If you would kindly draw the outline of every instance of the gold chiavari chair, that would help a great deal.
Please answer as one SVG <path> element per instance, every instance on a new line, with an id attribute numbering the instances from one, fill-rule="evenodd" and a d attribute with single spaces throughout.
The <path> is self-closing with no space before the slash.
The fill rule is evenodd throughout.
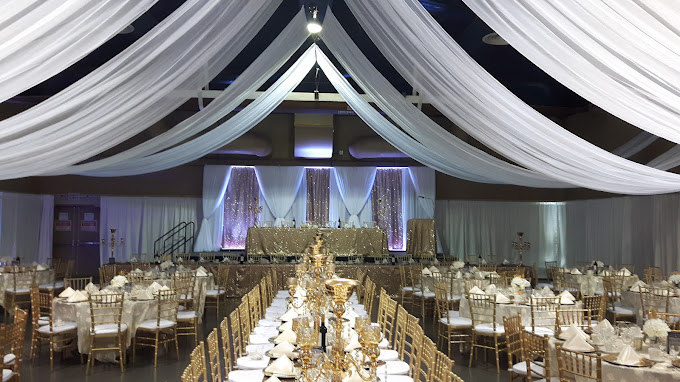
<path id="1" fill-rule="evenodd" d="M 653 310 L 657 312 L 669 312 L 670 296 L 674 294 L 673 290 L 667 287 L 661 287 L 645 286 L 640 288 L 640 292 L 641 308 L 643 321 L 645 321 L 648 317 L 649 312 Z"/>
<path id="2" fill-rule="evenodd" d="M 136 350 L 137 346 L 144 347 L 150 347 L 154 349 L 154 367 L 157 367 L 157 361 L 159 345 L 163 345 L 174 342 L 177 357 L 179 360 L 179 353 L 177 337 L 177 328 L 178 298 L 176 292 L 172 290 L 162 290 L 157 292 L 155 297 L 157 304 L 157 315 L 156 319 L 147 320 L 140 323 L 132 340 L 133 355 L 132 358 L 134 363 L 136 356 Z"/>
<path id="3" fill-rule="evenodd" d="M 216 317 L 219 321 L 220 315 L 220 308 L 226 301 L 226 287 L 228 283 L 229 268 L 225 266 L 214 266 L 211 267 L 215 280 L 215 285 L 213 289 L 206 290 L 205 303 L 205 309 L 211 308 L 215 308 L 216 312 Z"/>
<path id="4" fill-rule="evenodd" d="M 549 338 L 546 334 L 542 336 L 524 331 L 522 334 L 522 341 L 526 360 L 527 380 L 530 382 L 534 380 L 549 381 L 551 378 L 549 348 Z"/>
<path id="5" fill-rule="evenodd" d="M 212 252 L 208 253 L 207 252 L 203 252 L 199 254 L 199 260 L 202 262 L 215 262 L 216 257 L 216 253 Z"/>
<path id="6" fill-rule="evenodd" d="M 238 309 L 239 311 L 240 326 L 242 341 L 245 345 L 249 344 L 250 340 L 250 334 L 254 328 L 251 325 L 249 312 L 248 307 L 248 303 L 244 304 L 240 304 Z"/>
<path id="7" fill-rule="evenodd" d="M 452 371 L 450 371 L 449 374 L 449 382 L 464 382 L 462 378 L 461 378 Z"/>
<path id="8" fill-rule="evenodd" d="M 198 340 L 198 323 L 200 314 L 199 310 L 199 302 L 201 301 L 203 289 L 200 287 L 194 288 L 195 282 L 195 277 L 191 277 L 191 286 L 185 296 L 191 296 L 191 310 L 187 307 L 189 299 L 188 297 L 182 301 L 180 296 L 180 302 L 184 302 L 184 310 L 177 312 L 177 323 L 176 332 L 178 336 L 193 336 L 195 344 Z M 174 291 L 178 294 L 178 290 Z"/>
<path id="9" fill-rule="evenodd" d="M 70 266 L 74 264 L 73 260 L 65 261 L 61 259 L 53 259 L 52 267 L 54 272 L 54 277 L 51 283 L 42 284 L 38 286 L 42 290 L 54 290 L 52 291 L 60 290 L 64 288 L 64 278 L 70 277 Z"/>
<path id="10" fill-rule="evenodd" d="M 368 276 L 366 279 L 366 285 L 364 289 L 364 307 L 369 317 L 372 315 L 373 306 L 375 294 L 375 290 L 376 286 L 374 282 Z"/>
<path id="11" fill-rule="evenodd" d="M 124 300 L 124 293 L 117 294 L 91 294 L 89 297 L 89 306 L 91 322 L 89 330 L 89 334 L 91 346 L 88 356 L 88 361 L 86 371 L 88 375 L 90 367 L 94 365 L 94 353 L 101 351 L 117 350 L 119 352 L 121 373 L 124 371 L 126 348 L 127 325 L 122 322 L 122 315 Z"/>
<path id="12" fill-rule="evenodd" d="M 194 378 L 192 372 L 192 366 L 190 363 L 185 369 L 182 374 L 181 377 L 181 382 L 193 382 Z"/>
<path id="13" fill-rule="evenodd" d="M 414 289 L 413 284 L 409 285 L 408 279 L 410 278 L 410 274 L 407 278 L 407 272 L 411 273 L 408 265 L 399 265 L 400 281 L 401 305 L 405 306 L 409 303 L 413 307 L 413 295 Z"/>
<path id="14" fill-rule="evenodd" d="M 496 272 L 497 270 L 497 265 L 487 264 L 479 264 L 481 265 L 477 265 L 477 267 L 479 271 L 490 272 Z"/>
<path id="15" fill-rule="evenodd" d="M 659 312 L 652 310 L 649 313 L 649 318 L 655 318 L 660 319 L 666 322 L 672 332 L 680 332 L 680 314 L 671 313 L 663 312 Z"/>
<path id="16" fill-rule="evenodd" d="M 246 344 L 246 338 L 244 338 L 242 330 L 242 326 L 239 315 L 239 311 L 242 309 L 240 307 L 230 313 L 229 317 L 229 321 L 231 329 L 231 338 L 228 342 L 232 343 L 233 352 L 232 354 L 237 358 L 243 356 L 245 352 L 244 351 Z M 227 328 L 222 328 L 223 334 Z M 224 339 L 224 333 L 223 336 Z"/>
<path id="17" fill-rule="evenodd" d="M 556 350 L 560 381 L 582 380 L 592 380 L 598 382 L 602 382 L 602 366 L 601 355 L 598 353 L 582 353 L 568 350 L 563 348 L 561 344 L 556 344 Z"/>
<path id="18" fill-rule="evenodd" d="M 413 377 L 414 381 L 425 382 L 431 382 L 435 373 L 436 359 L 436 352 L 437 352 L 435 343 L 427 336 L 423 336 L 422 343 L 422 348 L 419 355 L 419 359 L 416 364 L 413 365 Z"/>
<path id="19" fill-rule="evenodd" d="M 557 310 L 557 332 L 558 334 L 565 330 L 572 325 L 580 328 L 583 330 L 590 329 L 593 323 L 590 316 L 590 309 L 567 309 L 563 310 Z"/>
<path id="20" fill-rule="evenodd" d="M 567 282 L 566 281 L 566 275 L 562 269 L 560 268 L 553 268 L 552 272 L 553 284 L 553 290 L 562 291 L 562 289 Z"/>
<path id="21" fill-rule="evenodd" d="M 77 324 L 74 322 L 63 322 L 57 327 L 53 320 L 53 296 L 52 291 L 41 292 L 39 289 L 35 287 L 31 289 L 32 328 L 33 328 L 31 344 L 31 358 L 32 360 L 36 351 L 39 356 L 43 341 L 49 343 L 50 357 L 50 369 L 53 369 L 54 352 L 62 351 L 68 349 L 73 349 L 77 344 Z"/>
<path id="22" fill-rule="evenodd" d="M 571 293 L 576 299 L 576 300 L 580 300 L 581 298 L 581 289 L 580 284 L 571 282 L 563 281 L 562 280 L 560 287 L 560 291 L 562 292 L 567 291 Z"/>
<path id="23" fill-rule="evenodd" d="M 0 377 L 3 382 L 9 382 L 20 381 L 21 377 L 20 372 L 16 370 L 9 365 L 5 365 L 5 359 L 9 358 L 10 354 L 6 354 L 5 344 L 9 342 L 11 326 L 12 325 L 0 324 Z"/>
<path id="24" fill-rule="evenodd" d="M 592 322 L 598 322 L 603 320 L 605 315 L 606 309 L 606 297 L 603 295 L 596 295 L 592 296 L 582 296 L 581 300 L 582 302 L 583 308 L 589 310 L 589 316 Z"/>
<path id="25" fill-rule="evenodd" d="M 14 307 L 18 306 L 19 307 L 30 308 L 30 291 L 33 286 L 35 286 L 35 270 L 24 270 L 28 268 L 21 268 L 15 267 L 13 272 L 7 273 L 5 277 L 10 277 L 10 287 L 6 288 L 4 300 L 5 306 L 5 319 L 14 312 Z"/>
<path id="26" fill-rule="evenodd" d="M 361 268 L 357 268 L 356 273 L 356 279 L 359 283 L 356 288 L 356 292 L 355 292 L 360 303 L 362 302 L 364 297 L 364 293 L 363 288 L 364 290 L 364 284 L 366 273 Z"/>
<path id="27" fill-rule="evenodd" d="M 405 340 L 403 346 L 403 355 L 399 358 L 409 360 L 408 364 L 402 361 L 392 361 L 392 365 L 389 361 L 385 366 L 387 375 L 408 375 L 415 379 L 417 375 L 417 369 L 419 365 L 425 334 L 416 317 L 409 314 L 408 316 Z"/>
<path id="28" fill-rule="evenodd" d="M 469 342 L 470 338 L 470 331 L 472 328 L 472 323 L 471 319 L 459 316 L 458 312 L 449 310 L 449 302 L 447 296 L 447 286 L 446 281 L 441 281 L 434 284 L 436 307 L 436 311 L 438 319 L 438 344 L 442 344 L 446 343 L 447 350 L 447 354 L 451 355 L 451 349 L 453 344 L 465 344 Z"/>
<path id="29" fill-rule="evenodd" d="M 64 281 L 64 287 L 67 288 L 71 288 L 74 290 L 85 290 L 85 286 L 92 282 L 92 277 L 83 277 L 81 278 L 65 278 Z"/>
<path id="30" fill-rule="evenodd" d="M 606 313 L 612 316 L 612 322 L 615 323 L 619 321 L 629 321 L 635 320 L 636 314 L 635 309 L 628 307 L 620 306 L 621 290 L 621 284 L 618 283 L 617 277 L 609 278 L 605 277 L 603 280 L 604 296 L 606 300 L 607 308 Z"/>
<path id="31" fill-rule="evenodd" d="M 395 333 L 393 345 L 395 350 L 398 352 L 400 359 L 403 359 L 403 351 L 407 325 L 408 321 L 408 313 L 402 305 L 399 305 L 397 309 L 398 311 L 395 328 Z"/>
<path id="32" fill-rule="evenodd" d="M 476 286 L 480 289 L 484 290 L 486 283 L 486 281 L 482 279 L 465 279 L 464 281 L 465 289 L 465 293 L 469 292 L 472 288 Z"/>
<path id="33" fill-rule="evenodd" d="M 135 287 L 133 286 L 139 285 L 143 287 L 147 287 L 152 284 L 153 280 L 153 276 L 144 274 L 143 272 L 135 272 L 133 273 L 127 273 L 126 277 L 131 285 L 131 286 Z"/>
<path id="34" fill-rule="evenodd" d="M 225 317 L 220 324 L 220 333 L 222 341 L 222 351 L 224 367 L 224 373 L 227 377 L 232 368 L 233 357 L 232 356 L 232 347 L 228 344 L 233 343 L 234 348 L 235 346 L 241 347 L 240 329 L 238 321 L 238 312 L 235 310 L 230 313 L 230 318 Z M 239 337 L 233 337 L 230 332 L 230 322 L 231 320 L 231 332 L 236 334 Z M 240 354 L 235 356 L 237 357 L 241 355 Z M 235 319 L 231 319 L 234 317 L 235 315 Z"/>
<path id="35" fill-rule="evenodd" d="M 503 340 L 505 333 L 503 326 L 497 324 L 496 295 L 471 294 L 466 295 L 470 307 L 473 330 L 471 343 L 472 347 L 470 354 L 469 367 L 472 367 L 473 357 L 476 358 L 477 349 L 491 350 L 495 350 L 495 356 L 497 371 L 500 374 L 499 353 L 505 350 L 505 344 Z M 493 340 L 493 345 L 486 345 L 483 341 L 487 339 Z"/>
<path id="36" fill-rule="evenodd" d="M 195 349 L 191 352 L 190 356 L 192 372 L 194 382 L 208 382 L 207 373 L 207 366 L 205 360 L 205 356 L 204 343 L 202 340 Z"/>
<path id="37" fill-rule="evenodd" d="M 258 322 L 262 317 L 260 299 L 259 288 L 251 290 L 248 294 L 248 301 L 249 313 L 250 327 L 251 331 L 257 326 Z"/>
<path id="38" fill-rule="evenodd" d="M 261 312 L 263 316 L 267 306 L 269 306 L 270 302 L 269 289 L 267 286 L 267 281 L 265 276 L 264 278 L 262 278 L 259 284 L 259 287 L 261 295 Z"/>
<path id="39" fill-rule="evenodd" d="M 17 380 L 20 380 L 21 364 L 23 360 L 23 351 L 25 340 L 25 334 L 27 323 L 28 311 L 15 307 L 12 324 L 8 325 L 6 339 L 0 342 L 0 352 L 3 352 L 0 355 L 3 359 L 4 365 L 10 367 L 17 375 Z M 6 348 L 2 348 L 3 344 Z"/>
<path id="40" fill-rule="evenodd" d="M 531 325 L 525 329 L 535 334 L 553 336 L 557 330 L 556 328 L 557 312 L 560 306 L 560 297 L 544 297 L 530 296 L 531 316 Z"/>
<path id="41" fill-rule="evenodd" d="M 661 268 L 659 267 L 647 267 L 643 272 L 643 278 L 645 283 L 648 284 L 652 284 L 656 282 L 661 281 L 665 279 L 665 277 Z"/>
<path id="42" fill-rule="evenodd" d="M 105 264 L 99 268 L 100 280 L 100 284 L 103 285 L 108 285 L 113 278 L 117 275 L 117 268 L 116 264 Z"/>
<path id="43" fill-rule="evenodd" d="M 222 381 L 221 364 L 220 366 L 219 348 L 218 331 L 216 327 L 207 337 L 208 349 L 208 357 L 209 373 L 212 381 Z"/>
<path id="44" fill-rule="evenodd" d="M 185 253 L 179 253 L 174 255 L 174 262 L 177 263 L 184 263 L 184 264 L 188 263 L 191 259 L 191 254 Z"/>
<path id="45" fill-rule="evenodd" d="M 430 376 L 430 379 L 427 381 L 438 382 L 452 382 L 456 381 L 453 377 L 460 379 L 452 373 L 452 370 L 454 365 L 454 361 L 450 359 L 447 355 L 439 351 L 435 351 L 435 356 L 433 372 Z"/>
<path id="46" fill-rule="evenodd" d="M 522 345 L 522 332 L 524 332 L 524 327 L 522 323 L 521 315 L 519 313 L 515 316 L 507 317 L 503 317 L 503 326 L 505 330 L 506 345 L 506 349 L 508 357 L 508 369 L 511 381 L 518 377 L 525 378 L 527 373 L 524 353 L 524 349 Z"/>
<path id="47" fill-rule="evenodd" d="M 397 302 L 389 297 L 385 290 L 381 287 L 379 301 L 379 306 L 377 314 L 377 319 L 376 321 L 381 329 L 384 338 L 389 341 L 390 345 L 394 346 L 394 341 L 395 323 L 397 311 Z"/>

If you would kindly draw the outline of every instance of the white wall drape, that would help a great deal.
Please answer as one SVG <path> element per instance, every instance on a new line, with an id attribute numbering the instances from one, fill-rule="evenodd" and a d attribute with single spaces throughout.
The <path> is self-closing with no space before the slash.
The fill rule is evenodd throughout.
<path id="1" fill-rule="evenodd" d="M 70 1 L 54 0 L 37 2 L 26 0 L 3 2 L 14 9 L 1 9 L 0 13 L 9 17 L 0 23 L 0 103 L 38 84 L 60 72 L 92 51 L 114 36 L 145 12 L 159 0 L 74 0 Z"/>
<path id="2" fill-rule="evenodd" d="M 0 122 L 0 179 L 43 174 L 85 160 L 139 133 L 178 107 L 205 85 L 205 77 L 211 78 L 224 68 L 248 43 L 275 10 L 281 0 L 187 0 L 174 12 L 127 49 L 99 68 L 63 91 L 26 111 Z"/>
<path id="3" fill-rule="evenodd" d="M 256 166 L 255 169 L 261 193 L 275 220 L 275 226 L 280 225 L 293 206 L 299 191 L 304 175 L 304 167 L 280 166 Z"/>
<path id="4" fill-rule="evenodd" d="M 338 192 L 344 203 L 345 207 L 349 213 L 348 221 L 352 222 L 356 228 L 360 226 L 359 215 L 366 204 L 372 188 L 375 179 L 376 171 L 376 167 L 338 167 L 334 169 Z"/>
<path id="5" fill-rule="evenodd" d="M 1 192 L 0 197 L 0 257 L 8 257 L 12 259 L 19 257 L 22 263 L 27 264 L 34 262 L 45 262 L 51 257 L 52 251 L 53 197 L 49 195 L 39 195 Z"/>
<path id="6" fill-rule="evenodd" d="M 202 220 L 202 198 L 132 197 L 123 197 L 101 196 L 100 233 L 104 239 L 110 228 L 117 228 L 116 237 L 124 239 L 124 246 L 115 251 L 117 262 L 129 261 L 131 254 L 138 253 L 148 254 L 149 260 L 153 254 L 153 244 L 156 239 L 181 222 L 192 222 L 197 223 Z M 110 255 L 110 250 L 102 246 L 100 259 L 102 264 L 106 264 Z M 191 252 L 191 247 L 186 249 Z"/>
<path id="7" fill-rule="evenodd" d="M 231 172 L 231 166 L 215 165 L 205 165 L 203 171 L 203 191 L 202 206 L 203 218 L 198 228 L 198 233 L 194 248 L 196 252 L 219 250 L 221 246 L 224 215 L 222 212 L 224 208 L 224 199 Z"/>
<path id="8" fill-rule="evenodd" d="M 425 167 L 408 167 L 408 173 L 413 184 L 418 202 L 423 212 L 422 218 L 434 219 L 435 203 L 435 194 L 436 190 L 435 185 L 435 170 Z M 422 216 L 413 216 L 417 218 Z"/>
<path id="9" fill-rule="evenodd" d="M 349 7 L 365 31 L 387 59 L 404 78 L 416 88 L 441 112 L 469 134 L 496 152 L 529 169 L 563 182 L 593 189 L 626 194 L 655 194 L 680 191 L 680 176 L 635 163 L 607 152 L 570 133 L 533 109 L 514 95 L 473 60 L 429 14 L 416 0 L 404 0 L 389 2 L 370 2 L 347 0 Z"/>

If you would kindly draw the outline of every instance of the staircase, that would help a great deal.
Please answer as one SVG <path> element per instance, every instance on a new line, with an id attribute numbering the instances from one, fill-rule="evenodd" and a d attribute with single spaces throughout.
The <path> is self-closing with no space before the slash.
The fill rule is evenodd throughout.
<path id="1" fill-rule="evenodd" d="M 195 226 L 195 222 L 181 222 L 157 239 L 154 243 L 154 257 L 161 257 L 165 255 L 172 255 L 180 253 L 187 253 L 192 251 L 194 246 Z"/>

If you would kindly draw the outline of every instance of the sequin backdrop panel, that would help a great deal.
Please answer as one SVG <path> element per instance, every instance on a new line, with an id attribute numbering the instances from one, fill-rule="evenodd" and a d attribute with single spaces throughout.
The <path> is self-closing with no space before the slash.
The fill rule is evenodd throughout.
<path id="1" fill-rule="evenodd" d="M 223 228 L 222 247 L 229 249 L 244 249 L 245 247 L 247 232 L 249 227 L 253 226 L 255 219 L 252 209 L 262 205 L 262 201 L 258 201 L 258 205 L 255 205 L 255 199 L 259 194 L 259 187 L 254 167 L 233 167 L 230 178 L 225 197 L 224 224 Z"/>
<path id="2" fill-rule="evenodd" d="M 402 195 L 402 183 L 403 169 L 399 168 L 378 168 L 377 170 L 372 192 L 372 200 L 373 218 L 377 223 L 378 227 L 386 229 L 388 238 L 388 245 L 390 250 L 404 250 Z"/>
<path id="3" fill-rule="evenodd" d="M 330 178 L 331 168 L 306 168 L 307 192 L 307 213 L 306 220 L 322 225 L 329 221 L 330 186 Z"/>

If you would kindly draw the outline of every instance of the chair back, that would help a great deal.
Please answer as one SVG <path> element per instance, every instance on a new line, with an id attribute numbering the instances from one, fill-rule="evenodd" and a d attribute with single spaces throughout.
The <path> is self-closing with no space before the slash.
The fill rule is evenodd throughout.
<path id="1" fill-rule="evenodd" d="M 177 263 L 188 263 L 191 258 L 191 255 L 187 253 L 179 253 L 174 255 L 174 262 Z"/>
<path id="2" fill-rule="evenodd" d="M 30 288 L 36 285 L 36 279 L 34 270 L 26 270 L 22 268 L 16 268 L 21 270 L 10 272 L 9 275 L 11 278 L 11 283 L 14 293 L 23 293 L 27 294 L 30 293 Z M 26 289 L 27 292 L 18 292 Z"/>
<path id="3" fill-rule="evenodd" d="M 516 362 L 520 362 L 525 359 L 522 344 L 522 333 L 524 330 L 522 323 L 521 315 L 518 313 L 517 315 L 508 317 L 503 317 L 503 322 L 505 331 L 509 368 L 510 370 Z"/>
<path id="4" fill-rule="evenodd" d="M 398 310 L 395 329 L 395 335 L 393 344 L 395 349 L 398 353 L 401 360 L 402 358 L 404 351 L 404 344 L 409 315 L 405 308 L 401 305 L 398 305 L 397 311 Z"/>
<path id="5" fill-rule="evenodd" d="M 195 274 L 194 272 L 176 272 L 172 277 L 172 288 L 178 294 L 179 304 L 188 310 L 193 302 L 194 300 L 194 292 L 196 283 Z"/>
<path id="6" fill-rule="evenodd" d="M 408 361 L 410 368 L 409 368 L 411 375 L 414 379 L 417 377 L 416 371 L 418 367 L 421 357 L 423 342 L 425 336 L 422 327 L 418 324 L 418 320 L 416 317 L 409 314 L 408 319 L 406 333 L 403 350 L 403 354 L 400 358 Z"/>
<path id="7" fill-rule="evenodd" d="M 117 335 L 121 330 L 121 323 L 124 300 L 124 293 L 116 293 L 112 294 L 105 293 L 101 294 L 90 294 L 89 299 L 89 305 L 91 322 L 90 329 L 90 335 L 95 335 L 95 327 L 98 325 L 112 325 L 117 326 L 118 330 L 117 333 L 111 333 Z"/>
<path id="8" fill-rule="evenodd" d="M 549 381 L 551 377 L 550 367 L 549 344 L 549 337 L 546 335 L 542 336 L 526 331 L 522 333 L 523 348 L 526 359 L 525 359 L 527 370 L 527 378 L 529 382 L 540 379 Z"/>
<path id="9" fill-rule="evenodd" d="M 461 379 L 454 375 L 452 371 L 454 365 L 454 361 L 450 359 L 447 355 L 440 351 L 436 351 L 435 355 L 435 359 L 434 370 L 429 379 L 433 382 L 454 382 L 453 377 Z"/>
<path id="10" fill-rule="evenodd" d="M 234 352 L 233 354 L 229 344 L 233 342 L 234 346 L 238 346 L 240 350 L 241 345 L 240 328 L 238 328 L 238 315 L 236 311 L 233 311 L 230 315 L 230 317 L 224 317 L 220 324 L 220 332 L 222 340 L 222 349 L 225 377 L 232 370 L 233 364 Z M 237 332 L 238 338 L 230 336 L 230 325 L 229 321 L 234 314 L 234 312 L 237 320 L 235 334 Z"/>
<path id="11" fill-rule="evenodd" d="M 207 382 L 207 366 L 205 360 L 205 356 L 204 343 L 202 340 L 197 347 L 191 352 L 190 357 L 190 362 L 192 369 L 193 380 L 196 382 Z"/>
<path id="12" fill-rule="evenodd" d="M 375 296 L 375 290 L 376 286 L 374 282 L 372 281 L 370 277 L 366 277 L 366 285 L 364 289 L 364 306 L 369 317 L 370 317 L 372 313 L 374 300 Z"/>
<path id="13" fill-rule="evenodd" d="M 250 326 L 251 330 L 257 326 L 259 320 L 262 316 L 261 311 L 261 306 L 259 288 L 256 288 L 248 292 L 248 302 L 249 308 Z"/>
<path id="14" fill-rule="evenodd" d="M 497 268 L 497 265 L 489 264 L 481 264 L 477 266 L 478 270 L 486 272 L 496 272 Z"/>
<path id="15" fill-rule="evenodd" d="M 559 290 L 563 291 L 567 291 L 571 293 L 576 299 L 576 300 L 580 300 L 581 298 L 581 289 L 580 284 L 571 282 L 563 281 L 562 280 Z"/>
<path id="16" fill-rule="evenodd" d="M 556 349 L 559 374 L 560 380 L 564 381 L 571 380 L 590 380 L 602 382 L 602 366 L 601 355 L 598 353 L 582 353 L 568 350 L 563 348 L 561 344 L 556 344 Z"/>
<path id="17" fill-rule="evenodd" d="M 377 314 L 377 322 L 382 331 L 383 335 L 389 342 L 392 346 L 394 341 L 395 323 L 398 302 L 389 297 L 389 296 L 383 288 L 381 288 L 380 292 L 378 313 Z"/>
<path id="18" fill-rule="evenodd" d="M 557 310 L 557 332 L 555 333 L 560 333 L 564 329 L 572 325 L 576 326 L 584 330 L 591 328 L 591 324 L 592 322 L 590 314 L 592 312 L 588 309 L 567 309 L 563 310 Z"/>
<path id="19" fill-rule="evenodd" d="M 16 356 L 15 361 L 16 365 L 15 370 L 20 370 L 20 364 L 23 358 L 23 349 L 25 341 L 25 334 L 28 318 L 28 311 L 20 309 L 19 307 L 14 307 L 14 315 L 13 322 L 10 326 L 8 340 L 10 352 Z"/>
<path id="20" fill-rule="evenodd" d="M 80 278 L 64 278 L 64 288 L 66 288 L 70 287 L 74 290 L 85 290 L 85 286 L 92 282 L 92 277 L 84 277 Z"/>
<path id="21" fill-rule="evenodd" d="M 477 286 L 479 288 L 483 290 L 487 284 L 486 280 L 480 279 L 465 279 L 464 282 L 465 287 L 465 291 L 466 293 L 470 291 L 473 287 Z"/>
<path id="22" fill-rule="evenodd" d="M 161 320 L 167 320 L 173 322 L 177 322 L 178 304 L 178 297 L 176 291 L 172 290 L 159 290 L 155 296 L 157 303 L 157 324 L 159 328 L 160 326 Z"/>
<path id="23" fill-rule="evenodd" d="M 670 287 L 661 287 L 645 286 L 640 288 L 640 296 L 643 319 L 647 319 L 649 312 L 653 310 L 657 312 L 669 312 L 670 296 L 674 294 L 674 292 Z"/>
<path id="24" fill-rule="evenodd" d="M 47 317 L 51 332 L 53 328 L 52 316 L 53 304 L 54 297 L 52 290 L 41 291 L 36 287 L 33 288 L 31 288 L 31 303 L 32 323 L 34 328 L 40 328 L 39 321 L 42 317 Z"/>
<path id="25" fill-rule="evenodd" d="M 560 306 L 560 297 L 544 297 L 530 296 L 532 332 L 535 333 L 537 328 L 541 327 L 551 329 L 555 334 L 557 331 L 557 327 L 556 323 L 557 317 L 557 312 Z"/>
<path id="26" fill-rule="evenodd" d="M 466 296 L 470 309 L 472 324 L 473 328 L 480 324 L 491 324 L 494 332 L 496 332 L 497 327 L 496 295 L 474 294 L 467 293 Z"/>
<path id="27" fill-rule="evenodd" d="M 657 318 L 662 320 L 666 322 L 672 332 L 680 332 L 680 314 L 663 312 L 657 312 L 653 310 L 649 312 L 649 318 Z"/>
<path id="28" fill-rule="evenodd" d="M 431 381 L 435 370 L 436 356 L 437 351 L 435 343 L 428 337 L 423 335 L 422 346 L 419 356 L 419 361 L 415 364 L 414 381 L 427 382 Z"/>
<path id="29" fill-rule="evenodd" d="M 606 307 L 606 295 L 582 296 L 582 302 L 583 308 L 589 310 L 589 316 L 591 321 L 596 321 L 598 322 L 603 320 L 605 315 Z"/>
<path id="30" fill-rule="evenodd" d="M 659 267 L 647 267 L 643 272 L 643 278 L 645 283 L 647 284 L 651 284 L 655 282 L 664 280 L 665 278 L 662 269 Z"/>
<path id="31" fill-rule="evenodd" d="M 240 304 L 238 309 L 239 313 L 239 318 L 242 342 L 244 345 L 249 343 L 249 336 L 253 329 L 250 323 L 250 317 L 248 309 L 248 304 Z M 234 354 L 238 354 L 235 350 Z"/>
<path id="32" fill-rule="evenodd" d="M 435 312 L 436 316 L 439 320 L 443 320 L 448 325 L 450 324 L 449 319 L 449 304 L 447 290 L 447 285 L 446 281 L 436 281 L 434 285 L 435 301 Z"/>
<path id="33" fill-rule="evenodd" d="M 211 381 L 222 381 L 221 374 L 222 376 L 219 355 L 219 348 L 218 331 L 215 327 L 207 337 L 208 349 L 208 361 Z"/>

